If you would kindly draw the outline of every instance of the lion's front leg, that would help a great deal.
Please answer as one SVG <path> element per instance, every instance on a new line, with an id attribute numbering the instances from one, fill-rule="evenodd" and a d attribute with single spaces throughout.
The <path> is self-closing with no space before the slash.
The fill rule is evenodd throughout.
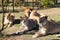
<path id="1" fill-rule="evenodd" d="M 13 23 L 11 22 L 9 22 L 8 27 L 12 27 Z"/>
<path id="2" fill-rule="evenodd" d="M 4 25 L 3 23 L 5 29 L 6 28 L 7 28 L 9 24 L 9 22 L 8 21 L 4 21 Z"/>
<path id="3" fill-rule="evenodd" d="M 41 33 L 37 32 L 31 37 L 33 38 L 37 38 L 40 34 Z"/>
<path id="4" fill-rule="evenodd" d="M 37 32 L 31 37 L 33 38 L 37 38 L 37 37 L 46 35 L 46 28 L 42 27 L 43 28 L 40 28 L 38 32 Z"/>

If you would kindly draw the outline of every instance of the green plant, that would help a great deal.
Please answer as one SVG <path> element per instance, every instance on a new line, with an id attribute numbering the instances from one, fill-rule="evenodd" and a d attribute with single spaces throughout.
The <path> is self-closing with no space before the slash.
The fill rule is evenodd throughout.
<path id="1" fill-rule="evenodd" d="M 48 5 L 51 6 L 55 5 L 54 4 L 54 0 L 50 0 Z"/>
<path id="2" fill-rule="evenodd" d="M 54 0 L 39 0 L 41 4 L 43 7 L 44 8 L 50 7 L 50 6 L 54 5 Z"/>
<path id="3" fill-rule="evenodd" d="M 41 4 L 42 4 L 44 8 L 48 7 L 48 0 L 41 0 Z"/>

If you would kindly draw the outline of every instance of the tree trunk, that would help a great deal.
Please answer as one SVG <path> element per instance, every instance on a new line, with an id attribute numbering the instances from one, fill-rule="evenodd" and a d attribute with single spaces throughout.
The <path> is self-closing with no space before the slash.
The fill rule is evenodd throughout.
<path id="1" fill-rule="evenodd" d="M 14 11 L 14 0 L 12 0 L 13 4 L 13 13 Z"/>
<path id="2" fill-rule="evenodd" d="M 58 0 L 54 0 L 54 3 L 57 4 L 58 2 Z"/>
<path id="3" fill-rule="evenodd" d="M 4 0 L 2 0 L 2 8 L 3 12 L 2 23 L 2 29 L 0 30 L 0 34 L 2 30 L 3 32 L 4 28 Z"/>

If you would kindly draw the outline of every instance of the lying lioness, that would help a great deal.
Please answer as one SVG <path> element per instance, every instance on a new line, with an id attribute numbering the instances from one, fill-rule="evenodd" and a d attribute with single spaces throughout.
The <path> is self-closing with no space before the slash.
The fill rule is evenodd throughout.
<path id="1" fill-rule="evenodd" d="M 52 20 L 48 20 L 48 16 L 44 16 L 46 17 L 41 17 L 40 20 L 39 31 L 35 33 L 36 34 L 32 37 L 35 38 L 39 36 L 42 36 L 48 34 L 56 33 L 60 33 L 60 24 L 59 24 Z"/>
<path id="2" fill-rule="evenodd" d="M 7 25 L 7 27 L 11 27 L 13 23 L 15 16 L 13 13 L 6 13 L 4 19 L 4 25 Z"/>
<path id="3" fill-rule="evenodd" d="M 60 24 L 56 23 L 55 21 L 51 19 L 50 21 L 48 16 L 43 16 L 45 17 L 41 17 L 39 23 L 41 24 L 37 24 L 36 21 L 29 19 L 25 19 L 21 21 L 21 24 L 19 29 L 16 33 L 20 32 L 22 34 L 25 32 L 33 30 L 36 30 L 37 28 L 37 32 L 33 35 L 33 38 L 35 38 L 39 36 L 42 36 L 52 33 L 50 34 L 57 33 L 59 32 L 60 34 Z"/>

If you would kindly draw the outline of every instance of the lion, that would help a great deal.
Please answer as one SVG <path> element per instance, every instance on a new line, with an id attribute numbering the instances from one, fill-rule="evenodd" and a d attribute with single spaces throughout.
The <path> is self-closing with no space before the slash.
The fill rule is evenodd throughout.
<path id="1" fill-rule="evenodd" d="M 48 34 L 59 33 L 60 33 L 60 24 L 51 19 L 49 20 L 48 18 L 50 17 L 46 16 L 45 17 L 41 17 L 40 20 L 39 29 L 40 30 L 36 32 L 34 36 L 33 34 L 33 38 L 38 38 L 36 37 L 43 36 Z"/>
<path id="2" fill-rule="evenodd" d="M 24 12 L 24 16 L 20 16 L 20 20 L 22 21 L 24 19 L 28 19 L 29 18 L 31 13 L 33 10 L 32 8 L 28 7 L 26 7 Z"/>
<path id="3" fill-rule="evenodd" d="M 35 10 L 33 10 L 30 15 L 29 19 L 33 19 L 35 21 L 36 20 L 39 25 L 40 17 L 47 16 L 41 13 L 39 13 Z"/>
<path id="4" fill-rule="evenodd" d="M 14 14 L 9 12 L 10 13 L 6 13 L 4 19 L 4 25 L 8 25 L 5 27 L 11 27 L 14 21 L 15 15 Z"/>
<path id="5" fill-rule="evenodd" d="M 24 16 L 27 18 L 29 18 L 30 15 L 32 10 L 34 10 L 32 8 L 28 7 L 26 7 L 24 12 Z"/>

